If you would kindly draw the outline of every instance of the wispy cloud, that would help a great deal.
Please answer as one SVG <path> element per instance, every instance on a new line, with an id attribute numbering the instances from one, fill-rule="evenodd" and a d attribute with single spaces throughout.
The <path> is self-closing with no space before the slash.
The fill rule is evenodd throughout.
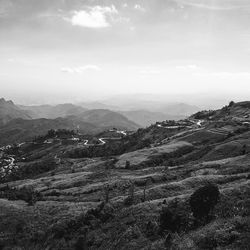
<path id="1" fill-rule="evenodd" d="M 135 4 L 134 6 L 134 10 L 135 9 L 139 11 L 144 12 L 147 10 L 139 4 Z"/>
<path id="2" fill-rule="evenodd" d="M 198 66 L 194 64 L 190 64 L 186 65 L 176 66 L 175 68 L 178 70 L 190 71 L 194 71 L 199 69 L 199 66 Z"/>
<path id="3" fill-rule="evenodd" d="M 248 7 L 249 9 L 250 5 L 249 3 L 247 3 L 243 4 L 239 3 L 238 4 L 236 0 L 233 4 L 227 1 L 209 1 L 191 0 L 176 0 L 177 3 L 182 5 L 183 6 L 189 6 L 197 8 L 210 10 L 219 11 L 224 11 L 238 9 L 243 9 Z"/>
<path id="4" fill-rule="evenodd" d="M 61 68 L 61 71 L 65 73 L 68 73 L 75 74 L 73 73 L 80 74 L 86 71 L 99 71 L 102 69 L 99 66 L 95 65 L 84 65 L 86 66 L 72 67 L 65 67 Z"/>
<path id="5" fill-rule="evenodd" d="M 110 20 L 112 20 L 114 15 L 118 15 L 118 11 L 114 5 L 110 5 L 112 6 L 107 6 L 101 7 L 103 6 L 98 6 L 90 7 L 86 10 L 75 11 L 72 17 L 69 21 L 70 21 L 72 25 L 76 26 L 80 26 L 90 28 L 105 28 L 111 26 Z"/>
<path id="6" fill-rule="evenodd" d="M 139 69 L 139 74 L 144 75 L 156 75 L 162 73 L 162 72 L 159 68 L 155 67 L 143 67 Z"/>
<path id="7" fill-rule="evenodd" d="M 9 58 L 7 59 L 8 63 L 14 63 L 25 64 L 29 64 L 33 62 L 30 60 L 24 59 L 26 58 L 22 58 L 12 57 L 14 58 Z"/>
<path id="8" fill-rule="evenodd" d="M 229 79 L 233 80 L 246 79 L 250 80 L 250 72 L 208 72 L 206 73 L 196 73 L 193 75 L 204 77 L 213 77 L 221 79 Z"/>

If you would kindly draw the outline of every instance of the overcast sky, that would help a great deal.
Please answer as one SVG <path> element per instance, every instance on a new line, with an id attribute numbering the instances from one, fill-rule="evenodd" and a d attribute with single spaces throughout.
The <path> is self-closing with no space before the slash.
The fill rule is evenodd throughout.
<path id="1" fill-rule="evenodd" d="M 250 97 L 250 0 L 108 0 L 0 0 L 0 90 L 1 96 L 12 99 L 24 97 L 32 99 L 39 97 L 43 102 L 50 98 L 58 100 L 101 98 L 110 95 L 136 93 L 177 94 L 208 93 L 212 96 L 225 94 L 243 98 Z"/>

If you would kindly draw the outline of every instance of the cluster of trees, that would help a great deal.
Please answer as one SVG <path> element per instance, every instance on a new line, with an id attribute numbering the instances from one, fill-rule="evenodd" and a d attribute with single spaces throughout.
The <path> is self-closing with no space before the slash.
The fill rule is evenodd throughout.
<path id="1" fill-rule="evenodd" d="M 186 163 L 195 161 L 200 159 L 204 156 L 210 151 L 211 151 L 213 147 L 209 145 L 205 145 L 200 148 L 188 153 L 189 154 L 183 154 L 182 156 L 178 157 L 172 158 L 168 160 L 164 164 L 171 166 L 174 166 L 182 164 L 186 164 Z"/>
<path id="2" fill-rule="evenodd" d="M 2 177 L 0 181 L 3 183 L 13 181 L 29 178 L 31 178 L 43 173 L 54 170 L 55 169 L 57 165 L 55 159 L 51 157 L 46 159 L 34 162 L 35 163 L 28 163 L 15 169 L 14 169 L 8 174 L 3 177 Z"/>
<path id="3" fill-rule="evenodd" d="M 159 223 L 154 224 L 149 222 L 145 230 L 148 237 L 164 237 L 167 249 L 171 249 L 172 240 L 175 234 L 184 233 L 206 224 L 210 222 L 213 217 L 214 209 L 220 198 L 220 193 L 218 187 L 212 184 L 208 184 L 195 191 L 187 201 L 182 201 L 177 199 L 171 202 L 166 206 L 164 206 L 159 216 Z M 81 215 L 79 218 L 73 219 L 62 225 L 55 225 L 48 231 L 51 231 L 50 235 L 58 239 L 68 237 L 72 231 L 80 233 L 73 236 L 77 238 L 74 249 L 81 250 L 91 246 L 94 243 L 87 236 L 93 221 L 97 220 L 105 223 L 105 222 L 114 217 L 114 210 L 110 203 L 103 202 L 95 209 L 89 210 L 85 215 Z M 128 196 L 124 202 L 125 207 L 133 204 L 134 198 L 134 185 L 131 183 Z M 166 204 L 165 200 L 164 204 Z"/>
<path id="4" fill-rule="evenodd" d="M 6 186 L 5 186 L 0 189 L 0 198 L 5 198 L 11 200 L 23 200 L 28 203 L 29 206 L 31 206 L 35 204 L 36 202 L 37 201 L 42 199 L 42 195 L 38 192 L 33 189 L 34 188 L 28 187 L 24 187 L 17 189 L 19 188 L 9 187 L 8 185 Z"/>
<path id="5" fill-rule="evenodd" d="M 16 143 L 14 144 L 10 147 L 5 149 L 4 152 L 9 155 L 13 155 L 20 156 L 20 153 L 18 145 Z"/>
<path id="6" fill-rule="evenodd" d="M 153 167 L 161 165 L 174 165 L 170 163 L 176 162 L 175 161 L 175 159 L 179 159 L 182 156 L 192 152 L 193 151 L 193 147 L 189 146 L 185 146 L 171 153 L 166 153 L 164 154 L 151 157 L 150 159 L 141 163 L 139 167 L 143 167 L 144 168 L 149 167 Z"/>
<path id="7" fill-rule="evenodd" d="M 42 136 L 39 136 L 35 137 L 33 141 L 36 142 L 42 142 L 47 139 L 57 138 L 66 137 L 71 137 L 77 134 L 76 133 L 74 130 L 60 129 L 56 129 L 58 130 L 50 129 L 52 130 L 48 130 L 47 134 Z"/>
<path id="8" fill-rule="evenodd" d="M 79 250 L 89 249 L 94 242 L 88 241 L 87 239 L 88 231 L 96 225 L 97 225 L 101 222 L 104 223 L 108 220 L 114 217 L 114 210 L 112 206 L 106 204 L 106 206 L 103 201 L 100 205 L 93 209 L 88 210 L 87 212 L 66 221 L 60 221 L 56 224 L 52 225 L 48 230 L 47 234 L 52 238 L 57 239 L 65 239 L 66 242 L 73 238 L 76 238 L 76 241 L 74 245 L 74 249 Z"/>
<path id="9" fill-rule="evenodd" d="M 151 142 L 149 139 L 144 140 L 140 140 L 137 136 L 129 136 L 128 138 L 124 138 L 119 141 L 115 142 L 110 142 L 105 144 L 101 146 L 98 145 L 81 148 L 77 148 L 72 150 L 73 151 L 69 151 L 67 156 L 71 158 L 96 157 L 105 157 L 115 155 L 119 155 L 124 153 L 127 152 L 144 148 L 150 146 Z"/>
<path id="10" fill-rule="evenodd" d="M 209 117 L 214 115 L 216 112 L 217 111 L 211 110 L 203 110 L 205 111 L 200 111 L 195 114 L 194 115 L 194 119 L 205 119 L 209 118 Z"/>
<path id="11" fill-rule="evenodd" d="M 181 203 L 176 199 L 167 206 L 162 209 L 159 219 L 159 233 L 166 236 L 167 243 L 170 243 L 172 233 L 186 232 L 197 227 L 198 226 L 206 224 L 213 218 L 214 209 L 219 200 L 220 196 L 219 190 L 217 186 L 212 184 L 207 184 L 194 192 L 191 196 L 187 203 Z M 192 217 L 191 218 L 189 211 L 191 210 Z"/>

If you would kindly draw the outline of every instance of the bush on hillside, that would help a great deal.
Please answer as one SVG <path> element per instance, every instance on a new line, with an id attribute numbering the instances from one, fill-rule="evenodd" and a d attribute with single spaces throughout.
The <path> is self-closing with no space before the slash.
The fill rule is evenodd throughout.
<path id="1" fill-rule="evenodd" d="M 220 194 L 219 190 L 217 186 L 212 184 L 208 184 L 204 186 L 195 191 L 191 196 L 189 201 L 192 212 L 194 217 L 199 221 L 204 221 L 205 219 L 206 223 L 209 220 L 211 212 L 212 212 L 215 206 L 218 202 L 219 200 Z"/>
<path id="2" fill-rule="evenodd" d="M 178 204 L 178 201 L 175 200 L 166 207 L 163 207 L 160 215 L 159 222 L 159 233 L 162 234 L 165 232 L 169 232 L 173 233 L 178 232 L 185 231 L 191 226 L 192 222 L 193 221 L 190 221 L 188 208 L 183 204 Z"/>

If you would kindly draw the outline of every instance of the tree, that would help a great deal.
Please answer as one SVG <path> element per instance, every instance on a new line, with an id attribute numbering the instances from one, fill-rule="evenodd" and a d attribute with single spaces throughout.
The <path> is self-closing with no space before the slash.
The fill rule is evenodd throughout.
<path id="1" fill-rule="evenodd" d="M 47 134 L 49 138 L 53 138 L 56 134 L 56 131 L 53 129 L 50 130 L 49 129 Z"/>
<path id="2" fill-rule="evenodd" d="M 231 107 L 236 103 L 234 101 L 230 101 L 229 106 L 230 107 Z"/>
<path id="3" fill-rule="evenodd" d="M 245 155 L 247 152 L 247 147 L 245 143 L 242 148 L 242 155 Z"/>
<path id="4" fill-rule="evenodd" d="M 219 190 L 217 186 L 212 184 L 208 184 L 204 186 L 195 191 L 191 196 L 189 201 L 192 212 L 194 217 L 198 220 L 203 220 L 208 221 L 210 213 L 212 212 L 216 204 L 218 203 L 220 194 Z"/>
<path id="5" fill-rule="evenodd" d="M 129 169 L 130 167 L 130 161 L 127 160 L 125 164 L 125 169 Z"/>
<path id="6" fill-rule="evenodd" d="M 124 204 L 129 206 L 133 204 L 134 202 L 134 183 L 132 182 L 130 186 L 129 191 L 128 197 L 124 200 Z"/>
<path id="7" fill-rule="evenodd" d="M 105 185 L 104 189 L 105 203 L 105 204 L 109 202 L 109 194 L 110 188 L 108 183 L 107 185 Z"/>
<path id="8" fill-rule="evenodd" d="M 145 181 L 145 184 L 143 190 L 143 197 L 142 201 L 145 202 L 146 200 L 146 190 L 148 185 L 150 185 L 151 181 L 149 178 Z"/>
<path id="9" fill-rule="evenodd" d="M 160 214 L 159 223 L 160 223 L 159 228 L 159 232 L 160 234 L 167 233 L 173 233 L 177 232 L 184 231 L 187 229 L 188 225 L 188 216 L 189 216 L 184 205 L 179 203 L 177 199 L 176 199 L 170 203 L 167 207 L 165 206 L 164 205 Z"/>
<path id="10" fill-rule="evenodd" d="M 73 249 L 78 250 L 85 250 L 89 249 L 87 247 L 86 232 L 84 235 L 79 237 L 76 242 L 75 244 L 75 248 Z"/>

